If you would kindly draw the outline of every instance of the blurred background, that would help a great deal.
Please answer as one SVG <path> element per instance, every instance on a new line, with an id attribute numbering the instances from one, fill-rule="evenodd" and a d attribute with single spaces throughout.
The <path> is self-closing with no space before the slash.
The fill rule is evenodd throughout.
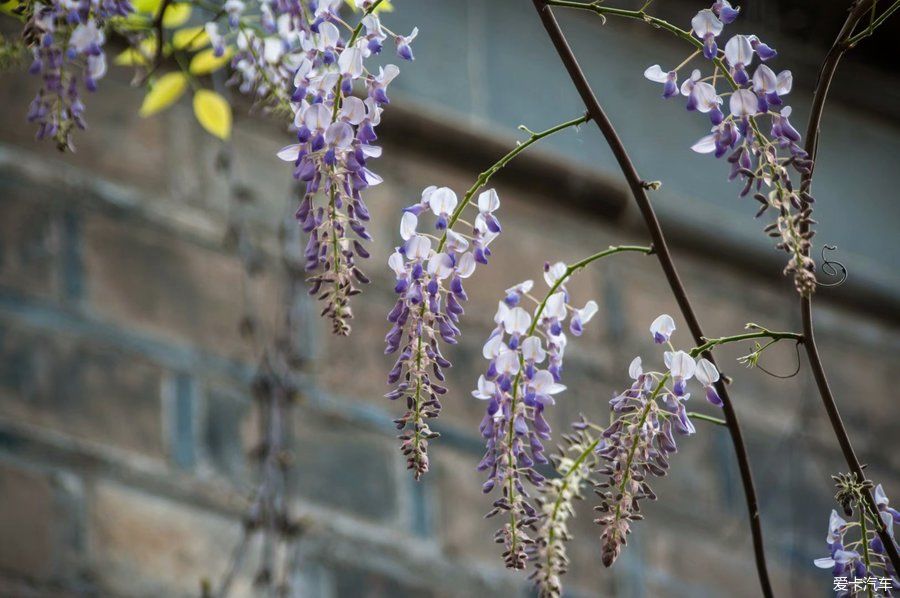
<path id="1" fill-rule="evenodd" d="M 334 338 L 313 301 L 292 284 L 281 255 L 301 241 L 282 231 L 298 200 L 289 169 L 273 155 L 291 139 L 278 122 L 237 107 L 233 142 L 223 146 L 197 127 L 187 102 L 149 120 L 136 116 L 142 93 L 131 88 L 127 69 L 114 69 L 87 103 L 89 130 L 76 135 L 77 154 L 61 155 L 48 143 L 36 142 L 24 117 L 37 83 L 23 73 L 3 73 L 0 89 L 0 596 L 197 596 L 203 578 L 219 583 L 241 538 L 241 520 L 256 482 L 259 414 L 250 389 L 262 347 L 287 337 L 298 359 L 298 398 L 290 414 L 289 507 L 306 522 L 289 561 L 295 595 L 312 598 L 422 596 L 529 596 L 527 579 L 503 570 L 477 471 L 483 447 L 477 431 L 484 404 L 469 395 L 482 366 L 481 348 L 503 289 L 529 277 L 540 281 L 543 261 L 575 260 L 611 244 L 649 242 L 612 159 L 593 125 L 560 134 L 527 153 L 496 178 L 504 227 L 491 263 L 466 285 L 470 296 L 461 343 L 446 354 L 454 362 L 429 474 L 418 484 L 405 471 L 391 421 L 403 408 L 382 398 L 392 360 L 382 354 L 394 278 L 384 262 L 398 240 L 399 212 L 432 183 L 464 192 L 479 174 L 514 144 L 520 122 L 537 131 L 581 114 L 583 110 L 526 0 L 397 0 L 386 22 L 401 34 L 419 26 L 415 63 L 404 65 L 380 130 L 386 151 L 373 167 L 386 181 L 369 193 L 375 240 L 366 272 L 374 281 L 356 301 L 353 336 Z M 900 338 L 897 166 L 900 153 L 900 87 L 892 44 L 899 32 L 896 19 L 843 62 L 825 115 L 816 183 L 818 244 L 834 244 L 850 275 L 845 284 L 816 294 L 819 340 L 844 419 L 871 477 L 900 503 L 900 471 L 896 379 Z M 691 298 L 710 337 L 738 333 L 746 322 L 799 331 L 798 301 L 750 201 L 738 198 L 725 164 L 687 149 L 706 132 L 703 118 L 685 113 L 680 99 L 665 103 L 641 73 L 651 64 L 676 65 L 688 54 L 678 41 L 642 25 L 556 11 L 644 179 L 664 181 L 654 198 Z M 681 440 L 670 476 L 656 483 L 657 503 L 648 504 L 623 556 L 610 571 L 601 566 L 590 495 L 576 516 L 567 584 L 570 596 L 758 596 L 742 493 L 729 437 L 724 429 L 698 422 L 698 435 Z M 832 577 L 811 564 L 826 552 L 824 541 L 833 492 L 830 474 L 846 470 L 804 361 L 795 377 L 779 380 L 735 363 L 750 347 L 735 345 L 718 352 L 745 430 L 759 494 L 769 560 L 779 596 L 826 596 Z M 655 259 L 628 255 L 605 261 L 578 276 L 571 289 L 579 303 L 593 297 L 602 309 L 567 356 L 566 392 L 553 411 L 554 430 L 561 433 L 580 412 L 605 422 L 608 398 L 627 382 L 627 364 L 637 354 L 658 361 L 647 327 L 663 311 L 680 318 Z M 794 72 L 793 123 L 802 130 L 819 63 L 843 19 L 846 1 L 747 1 L 731 32 L 756 33 L 781 52 L 773 67 Z M 260 542 L 252 540 L 234 581 L 234 594 L 251 595 Z M 703 3 L 668 0 L 653 9 L 684 28 Z M 777 374 L 797 369 L 796 351 L 785 343 L 767 352 L 762 363 Z M 675 340 L 691 343 L 683 325 Z M 256 342 L 241 332 L 253 324 Z M 700 400 L 693 408 L 716 414 Z"/>

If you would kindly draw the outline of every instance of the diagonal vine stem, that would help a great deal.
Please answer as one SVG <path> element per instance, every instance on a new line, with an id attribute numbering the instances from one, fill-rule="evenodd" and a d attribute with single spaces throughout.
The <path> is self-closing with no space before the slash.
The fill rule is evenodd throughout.
<path id="1" fill-rule="evenodd" d="M 811 186 L 817 152 L 821 121 L 828 92 L 842 56 L 855 42 L 853 32 L 874 5 L 875 0 L 854 0 L 846 20 L 825 58 L 820 71 L 813 99 L 806 135 L 805 149 L 813 162 L 813 168 L 801 179 L 801 190 L 808 192 Z M 849 435 L 843 422 L 827 377 L 815 339 L 811 296 L 801 296 L 800 305 L 805 340 L 804 345 L 817 387 L 830 422 L 844 457 L 850 469 L 861 480 L 867 479 L 850 440 Z M 876 518 L 877 531 L 895 570 L 900 570 L 900 554 L 884 523 L 880 518 Z M 877 513 L 877 506 L 870 490 L 864 490 L 863 496 L 869 508 Z M 810 222 L 806 218 L 801 223 L 801 233 L 809 229 Z"/>
<path id="2" fill-rule="evenodd" d="M 705 336 L 676 269 L 664 235 L 647 193 L 645 181 L 641 179 L 623 144 L 592 90 L 551 9 L 545 0 L 533 0 L 534 6 L 570 77 L 589 113 L 605 138 L 621 169 L 650 234 L 655 252 L 680 309 L 697 344 L 703 344 Z M 767 568 L 758 501 L 741 428 L 723 379 L 716 382 L 716 389 L 723 402 L 723 410 L 738 462 L 742 484 L 747 505 L 757 571 L 762 592 L 767 598 L 771 598 L 773 593 Z M 712 355 L 708 352 L 703 355 L 714 363 Z"/>

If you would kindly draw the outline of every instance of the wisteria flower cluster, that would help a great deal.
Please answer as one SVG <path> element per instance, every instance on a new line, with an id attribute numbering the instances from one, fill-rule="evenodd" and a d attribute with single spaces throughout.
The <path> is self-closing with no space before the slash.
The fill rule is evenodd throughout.
<path id="1" fill-rule="evenodd" d="M 672 348 L 670 338 L 675 329 L 674 319 L 664 313 L 651 324 L 650 332 L 657 344 L 668 344 L 670 350 L 664 353 L 665 371 L 644 371 L 641 357 L 636 357 L 629 366 L 629 375 L 634 381 L 630 388 L 613 398 L 610 403 L 614 419 L 601 435 L 601 441 L 597 449 L 601 463 L 594 474 L 607 477 L 595 487 L 601 503 L 594 509 L 599 513 L 595 521 L 601 528 L 601 560 L 607 568 L 616 560 L 625 544 L 633 522 L 644 518 L 640 512 L 640 501 L 646 498 L 653 500 L 657 498 L 650 485 L 650 478 L 665 475 L 669 467 L 669 459 L 677 450 L 674 434 L 691 435 L 696 431 L 684 405 L 690 397 L 686 383 L 693 378 L 702 385 L 709 401 L 714 404 L 722 405 L 714 386 L 720 375 L 711 362 L 702 357 L 696 360 L 687 352 Z"/>
<path id="2" fill-rule="evenodd" d="M 573 431 L 562 436 L 563 444 L 558 452 L 550 458 L 559 476 L 550 478 L 542 486 L 536 500 L 539 516 L 538 529 L 534 544 L 528 548 L 529 557 L 533 567 L 530 577 L 534 582 L 540 598 L 557 598 L 562 595 L 561 577 L 567 572 L 569 563 L 565 543 L 573 539 L 566 522 L 575 515 L 574 500 L 584 500 L 582 489 L 592 483 L 591 476 L 597 464 L 596 448 L 599 441 L 594 430 L 603 430 L 591 423 L 582 415 L 579 421 L 572 424 Z"/>
<path id="3" fill-rule="evenodd" d="M 295 164 L 294 176 L 305 183 L 305 194 L 295 215 L 310 238 L 305 250 L 306 268 L 312 274 L 310 292 L 326 302 L 322 313 L 331 319 L 335 334 L 349 335 L 352 315 L 349 298 L 360 292 L 356 284 L 369 282 L 355 261 L 370 256 L 360 241 L 371 240 L 365 223 L 371 218 L 361 192 L 383 180 L 366 166 L 369 159 L 381 156 L 381 148 L 374 145 L 383 106 L 388 103 L 387 86 L 400 72 L 393 64 L 371 73 L 365 66 L 366 59 L 380 52 L 388 34 L 373 11 L 379 2 L 368 0 L 361 4 L 367 13 L 358 27 L 351 30 L 338 15 L 344 0 L 326 0 L 305 4 L 299 0 L 272 0 L 261 4 L 264 35 L 241 29 L 234 63 L 241 89 L 277 106 L 288 105 L 293 113 L 298 143 L 282 148 L 277 157 Z M 417 32 L 407 36 L 394 36 L 400 58 L 413 60 L 410 44 Z M 350 94 L 365 89 L 365 100 Z M 342 30 L 350 30 L 347 37 L 342 36 Z"/>
<path id="4" fill-rule="evenodd" d="M 490 253 L 489 245 L 500 233 L 500 225 L 494 213 L 501 203 L 494 189 L 483 191 L 477 199 L 477 213 L 468 236 L 451 229 L 468 202 L 468 197 L 461 205 L 454 191 L 446 187 L 432 187 L 425 188 L 419 202 L 405 209 L 399 230 L 404 243 L 387 260 L 396 277 L 395 290 L 399 298 L 388 316 L 391 328 L 386 337 L 386 354 L 400 353 L 388 377 L 388 383 L 397 386 L 385 396 L 393 400 L 405 398 L 408 410 L 394 422 L 401 431 L 401 449 L 416 480 L 429 470 L 427 450 L 429 440 L 438 436 L 429 427 L 427 420 L 438 417 L 441 407 L 439 397 L 446 393 L 444 369 L 452 365 L 441 352 L 441 343 L 456 344 L 460 332 L 457 324 L 464 311 L 462 304 L 468 299 L 462 281 L 473 275 L 478 263 L 487 264 Z M 441 237 L 419 231 L 420 216 L 429 212 L 435 217 L 434 227 Z"/>
<path id="5" fill-rule="evenodd" d="M 505 546 L 503 556 L 508 567 L 518 569 L 525 568 L 528 551 L 533 542 L 526 530 L 535 531 L 540 519 L 536 510 L 528 501 L 529 495 L 526 485 L 541 487 L 545 478 L 535 469 L 535 465 L 548 463 L 542 442 L 550 439 L 551 430 L 544 416 L 545 409 L 555 403 L 554 396 L 567 388 L 560 383 L 567 340 L 563 325 L 571 312 L 568 331 L 577 336 L 581 334 L 584 326 L 598 311 L 597 302 L 591 301 L 581 308 L 572 307 L 565 282 L 573 270 L 560 262 L 545 265 L 544 278 L 550 289 L 543 301 L 538 302 L 529 295 L 534 281 L 525 281 L 507 290 L 507 295 L 499 304 L 494 320 L 496 325 L 483 349 L 483 355 L 488 361 L 486 373 L 480 376 L 473 396 L 488 403 L 479 431 L 486 440 L 486 452 L 477 469 L 488 472 L 482 491 L 489 493 L 497 487 L 501 493 L 487 517 L 506 512 L 510 518 L 497 533 L 495 540 Z M 519 304 L 527 297 L 539 303 L 532 314 Z"/>
<path id="6" fill-rule="evenodd" d="M 859 520 L 849 522 L 840 516 L 836 510 L 831 511 L 826 538 L 829 556 L 814 560 L 814 564 L 819 568 L 830 569 L 834 578 L 834 591 L 839 598 L 861 595 L 873 595 L 892 596 L 894 591 L 900 590 L 900 579 L 887 556 L 884 544 L 876 531 L 876 525 L 883 523 L 890 537 L 894 537 L 893 524 L 900 524 L 900 512 L 889 506 L 889 500 L 880 484 L 873 490 L 878 513 L 870 513 L 860 494 L 860 489 L 869 482 L 858 484 L 853 476 L 835 476 L 840 489 L 837 498 L 843 503 L 844 514 L 850 517 L 856 512 Z"/>
<path id="7" fill-rule="evenodd" d="M 765 63 L 777 57 L 777 52 L 755 35 L 734 34 L 720 50 L 717 42 L 725 27 L 737 18 L 739 11 L 726 0 L 718 0 L 710 8 L 699 11 L 691 21 L 692 40 L 700 47 L 676 68 L 667 71 L 655 64 L 644 72 L 646 78 L 664 84 L 663 97 L 685 96 L 687 110 L 707 114 L 712 127 L 710 132 L 691 147 L 698 153 L 712 153 L 718 158 L 726 156 L 730 167 L 729 180 L 738 179 L 743 181 L 742 197 L 755 190 L 754 198 L 761 204 L 757 217 L 772 207 L 777 214 L 776 220 L 765 229 L 770 236 L 779 239 L 777 246 L 791 255 L 784 274 L 793 274 L 798 292 L 809 294 L 815 290 L 814 262 L 807 255 L 813 231 L 801 232 L 801 221 L 809 219 L 809 204 L 814 200 L 807 193 L 794 189 L 790 169 L 802 174 L 810 172 L 811 162 L 799 144 L 801 137 L 790 121 L 791 107 L 784 104 L 784 98 L 791 91 L 793 79 L 789 69 L 777 73 Z M 678 86 L 678 73 L 700 54 L 711 63 L 711 74 L 705 75 L 697 68 Z M 768 138 L 761 128 L 762 118 L 768 118 L 770 124 Z M 722 111 L 724 97 L 728 97 L 728 115 Z M 754 59 L 760 63 L 753 69 Z"/>
<path id="8" fill-rule="evenodd" d="M 103 29 L 109 19 L 125 16 L 133 10 L 128 0 L 92 0 L 77 2 L 69 0 L 50 0 L 26 4 L 24 38 L 33 55 L 33 61 L 28 72 L 41 77 L 41 85 L 28 111 L 28 120 L 38 124 L 37 138 L 42 139 L 53 139 L 60 150 L 74 150 L 71 134 L 76 129 L 84 129 L 86 125 L 84 115 L 85 106 L 81 98 L 82 87 L 92 92 L 107 70 L 106 56 L 103 49 L 106 37 Z"/>

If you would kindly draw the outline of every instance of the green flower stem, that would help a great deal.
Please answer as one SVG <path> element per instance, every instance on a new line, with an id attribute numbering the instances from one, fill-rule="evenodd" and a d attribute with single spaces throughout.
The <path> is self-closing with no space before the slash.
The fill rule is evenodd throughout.
<path id="1" fill-rule="evenodd" d="M 699 50 L 703 50 L 703 42 L 694 36 L 690 31 L 682 29 L 664 20 L 646 13 L 643 8 L 639 10 L 630 10 L 604 6 L 598 2 L 586 3 L 567 0 L 546 0 L 547 5 L 565 8 L 587 10 L 593 12 L 605 18 L 605 15 L 612 15 L 645 22 L 653 27 L 666 30 L 692 45 Z M 729 70 L 720 57 L 716 56 L 713 61 L 733 90 L 740 88 L 731 75 Z M 767 138 L 761 131 L 755 119 L 752 115 L 749 119 L 750 124 L 758 138 L 766 144 L 770 144 Z M 780 183 L 774 175 L 774 168 L 769 164 L 770 172 L 776 185 L 780 187 Z"/>
<path id="2" fill-rule="evenodd" d="M 871 35 L 877 27 L 881 25 L 895 12 L 900 8 L 900 0 L 895 0 L 895 2 L 889 7 L 878 17 L 871 21 L 869 25 L 864 30 L 848 39 L 846 43 L 849 48 L 853 46 L 863 39 Z M 876 7 L 876 6 L 873 2 L 872 7 L 873 15 Z"/>
<path id="3" fill-rule="evenodd" d="M 867 534 L 867 510 L 862 500 L 857 503 L 857 508 L 860 514 L 860 521 L 863 555 L 864 560 L 866 567 L 867 575 L 871 573 L 871 566 Z M 867 593 L 870 598 L 875 598 L 871 587 L 866 583 Z"/>
<path id="4" fill-rule="evenodd" d="M 533 335 L 548 300 L 557 290 L 560 286 L 574 274 L 591 263 L 608 256 L 629 251 L 641 252 L 648 255 L 653 252 L 652 247 L 636 246 L 611 246 L 607 249 L 594 254 L 567 266 L 565 273 L 556 280 L 538 306 L 526 335 L 529 336 Z M 518 394 L 518 389 L 524 367 L 524 358 L 520 356 L 520 369 L 513 382 L 513 389 L 510 407 L 510 419 L 507 432 L 507 446 L 511 447 L 514 439 L 514 424 Z M 510 509 L 511 543 L 511 549 L 514 553 L 517 538 L 516 529 L 516 520 L 515 509 Z M 512 505 L 515 492 L 513 478 L 509 476 L 508 486 L 509 500 Z M 511 470 L 514 466 L 512 454 L 510 450 L 508 466 Z"/>
<path id="5" fill-rule="evenodd" d="M 657 397 L 668 381 L 671 375 L 670 373 L 666 373 L 660 380 L 649 399 L 641 414 L 635 434 L 634 440 L 628 454 L 625 465 L 623 469 L 623 478 L 618 488 L 618 495 L 624 494 L 625 487 L 631 477 L 631 468 L 640 438 L 640 430 L 643 426 Z M 618 521 L 621 515 L 621 501 L 617 501 L 614 522 Z"/>
<path id="6" fill-rule="evenodd" d="M 688 412 L 687 414 L 689 418 L 697 419 L 708 422 L 714 424 L 727 427 L 727 423 L 725 420 L 704 414 L 697 412 Z"/>
<path id="7" fill-rule="evenodd" d="M 590 118 L 586 115 L 559 124 L 546 130 L 536 133 L 529 130 L 531 134 L 529 138 L 517 144 L 517 146 L 506 154 L 490 167 L 479 175 L 451 216 L 446 230 L 450 230 L 459 219 L 464 209 L 468 205 L 475 193 L 485 185 L 495 173 L 505 166 L 513 159 L 533 144 L 562 130 L 585 123 Z M 419 425 L 421 421 L 420 409 L 421 391 L 421 379 L 418 379 L 413 397 L 414 424 L 415 430 L 413 444 L 416 451 L 422 442 L 419 433 Z M 421 371 L 423 347 L 423 339 L 421 334 L 418 339 L 416 353 L 416 367 L 417 373 Z M 447 232 L 445 231 L 438 244 L 437 253 L 441 252 L 446 244 Z M 420 311 L 420 319 L 425 315 L 425 302 L 423 302 Z M 358 36 L 358 31 L 361 26 L 361 21 L 355 32 Z M 373 10 L 381 0 L 369 9 Z"/>
<path id="8" fill-rule="evenodd" d="M 556 522 L 563 500 L 563 494 L 568 488 L 572 476 L 593 452 L 599 443 L 599 438 L 591 442 L 575 461 L 562 477 L 562 484 L 557 495 L 549 520 L 551 523 L 549 530 L 547 541 L 548 547 L 552 545 L 556 538 L 554 522 Z M 550 571 L 551 550 L 548 549 L 547 553 L 548 559 L 547 567 Z"/>
<path id="9" fill-rule="evenodd" d="M 377 0 L 363 12 L 362 17 L 353 30 L 351 35 L 345 47 L 350 48 L 355 44 L 362 30 L 365 17 L 374 12 L 377 8 L 384 0 Z M 333 108 L 332 121 L 336 120 L 340 108 L 342 103 L 342 99 L 343 95 L 341 91 L 341 86 L 344 75 L 340 74 L 335 87 L 336 91 L 337 90 Z"/>
<path id="10" fill-rule="evenodd" d="M 803 335 L 795 332 L 780 332 L 772 331 L 754 324 L 749 324 L 747 328 L 757 328 L 757 331 L 731 336 L 709 339 L 703 344 L 696 347 L 690 351 L 690 355 L 695 358 L 704 353 L 719 345 L 753 339 L 762 338 L 772 339 L 774 341 L 789 339 L 797 341 L 798 343 L 803 342 Z"/>
<path id="11" fill-rule="evenodd" d="M 586 115 L 567 121 L 540 132 L 533 132 L 524 127 L 519 128 L 530 132 L 529 138 L 523 141 L 518 142 L 516 147 L 509 152 L 489 168 L 480 174 L 473 185 L 465 194 L 462 200 L 452 214 L 448 222 L 447 230 L 451 229 L 461 216 L 463 211 L 469 204 L 476 192 L 486 185 L 492 176 L 523 151 L 535 143 L 558 132 L 571 127 L 576 127 L 588 121 L 589 117 Z M 447 236 L 445 232 L 438 244 L 437 251 L 439 254 L 445 245 Z"/>

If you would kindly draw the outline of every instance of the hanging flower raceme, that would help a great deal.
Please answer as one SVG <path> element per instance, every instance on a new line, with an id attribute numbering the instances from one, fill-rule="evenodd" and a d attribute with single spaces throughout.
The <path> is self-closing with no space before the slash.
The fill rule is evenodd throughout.
<path id="1" fill-rule="evenodd" d="M 362 243 L 371 239 L 366 226 L 370 216 L 362 194 L 383 180 L 368 168 L 368 160 L 381 156 L 381 148 L 373 145 L 376 140 L 375 127 L 380 123 L 383 106 L 388 103 L 387 86 L 400 72 L 393 63 L 370 71 L 366 66 L 367 59 L 380 52 L 388 33 L 373 10 L 379 2 L 362 2 L 365 15 L 356 29 L 349 29 L 338 13 L 345 2 L 338 0 L 315 2 L 273 0 L 262 3 L 262 31 L 241 27 L 237 37 L 238 51 L 234 59 L 235 81 L 243 92 L 253 95 L 268 108 L 292 112 L 298 142 L 280 150 L 277 157 L 294 164 L 294 176 L 305 183 L 305 192 L 295 216 L 309 237 L 305 252 L 307 269 L 310 273 L 310 292 L 326 304 L 321 313 L 331 319 L 335 334 L 349 335 L 352 315 L 349 300 L 368 279 L 358 267 L 358 260 L 369 256 Z M 399 57 L 413 59 L 409 45 L 415 35 L 397 39 Z M 365 92 L 362 98 L 351 94 Z"/>
<path id="2" fill-rule="evenodd" d="M 543 443 L 550 438 L 550 428 L 544 416 L 544 411 L 555 403 L 555 396 L 566 389 L 560 382 L 567 339 L 563 325 L 569 313 L 573 314 L 569 328 L 576 337 L 597 311 L 597 304 L 591 300 L 581 309 L 571 306 L 565 282 L 575 269 L 560 263 L 545 266 L 544 278 L 551 289 L 532 314 L 520 305 L 523 297 L 533 298 L 528 293 L 534 284 L 528 280 L 507 290 L 506 296 L 499 302 L 495 318 L 496 327 L 483 347 L 483 355 L 488 362 L 485 373 L 480 377 L 473 396 L 488 403 L 479 431 L 486 440 L 486 452 L 477 469 L 488 473 L 483 488 L 486 494 L 498 489 L 502 495 L 494 502 L 488 518 L 504 512 L 510 518 L 497 533 L 495 540 L 505 546 L 503 555 L 508 568 L 524 569 L 532 542 L 528 531 L 535 532 L 540 519 L 536 510 L 529 502 L 528 486 L 540 488 L 545 478 L 535 469 L 535 465 L 547 463 Z"/>
<path id="3" fill-rule="evenodd" d="M 784 104 L 784 98 L 792 89 L 792 73 L 786 70 L 778 73 L 764 63 L 776 57 L 777 52 L 754 35 L 733 35 L 720 50 L 718 41 L 726 26 L 737 18 L 739 10 L 726 1 L 720 0 L 696 14 L 691 23 L 691 31 L 700 49 L 675 68 L 667 70 L 655 64 L 643 73 L 648 80 L 664 84 L 663 98 L 678 96 L 678 73 L 700 53 L 713 63 L 707 74 L 696 68 L 680 87 L 681 94 L 687 98 L 686 110 L 708 114 L 712 130 L 691 147 L 697 153 L 712 153 L 718 158 L 726 156 L 730 167 L 729 179 L 743 180 L 742 197 L 754 192 L 754 197 L 761 205 L 757 217 L 772 208 L 777 218 L 765 231 L 778 240 L 777 247 L 790 255 L 784 274 L 793 275 L 798 292 L 809 294 L 815 289 L 814 262 L 807 256 L 813 231 L 801 232 L 801 222 L 808 219 L 812 197 L 793 188 L 791 170 L 801 175 L 809 172 L 812 163 L 799 144 L 800 136 L 789 120 L 792 109 Z M 728 115 L 723 112 L 723 96 L 728 96 Z M 767 130 L 762 127 L 765 118 L 771 123 Z"/>
<path id="4" fill-rule="evenodd" d="M 670 350 L 663 354 L 665 369 L 658 371 L 645 371 L 640 357 L 636 357 L 629 366 L 629 375 L 633 381 L 632 386 L 609 401 L 614 419 L 601 435 L 597 451 L 600 463 L 594 474 L 607 478 L 595 487 L 601 503 L 594 509 L 599 513 L 595 521 L 601 528 L 601 558 L 605 566 L 611 566 L 625 545 L 632 523 L 643 518 L 640 512 L 640 501 L 646 498 L 656 499 L 650 484 L 651 477 L 665 475 L 669 467 L 669 459 L 677 449 L 675 434 L 692 435 L 695 429 L 685 407 L 690 395 L 687 391 L 687 383 L 695 378 L 704 386 L 710 403 L 722 405 L 712 385 L 720 376 L 712 362 L 702 358 L 695 361 L 688 352 L 673 349 L 670 339 L 675 329 L 674 319 L 665 314 L 658 317 L 650 327 L 651 336 L 657 344 L 667 344 Z"/>
<path id="5" fill-rule="evenodd" d="M 41 77 L 41 86 L 30 106 L 27 119 L 38 124 L 37 139 L 54 139 L 60 150 L 75 150 L 71 136 L 74 129 L 84 129 L 86 125 L 84 118 L 84 105 L 81 99 L 82 87 L 92 92 L 96 90 L 98 81 L 105 75 L 107 68 L 106 58 L 103 48 L 106 37 L 103 29 L 111 18 L 124 16 L 133 11 L 128 0 L 106 0 L 102 2 L 74 2 L 52 0 L 45 3 L 26 3 L 24 39 L 32 51 L 33 59 L 29 72 Z"/>
<path id="6" fill-rule="evenodd" d="M 876 532 L 877 526 L 885 525 L 890 537 L 894 538 L 893 524 L 900 523 L 900 513 L 888 506 L 889 501 L 881 485 L 877 485 L 874 494 L 878 510 L 878 522 L 858 493 L 851 497 L 844 496 L 845 514 L 850 517 L 856 514 L 858 521 L 847 521 L 833 509 L 829 519 L 826 541 L 828 556 L 816 559 L 814 563 L 816 567 L 832 570 L 835 594 L 840 598 L 865 595 L 867 589 L 880 596 L 892 596 L 894 591 L 900 590 L 900 580 L 887 555 L 884 544 Z M 834 478 L 843 481 L 851 480 L 850 476 L 838 476 Z"/>
<path id="7" fill-rule="evenodd" d="M 462 304 L 468 299 L 462 282 L 473 274 L 479 261 L 486 264 L 487 246 L 499 233 L 491 231 L 488 222 L 497 223 L 494 213 L 499 207 L 499 199 L 493 189 L 480 193 L 477 204 L 478 214 L 468 236 L 451 229 L 465 205 L 460 205 L 456 194 L 449 188 L 428 187 L 422 194 L 421 201 L 405 209 L 401 220 L 400 235 L 404 242 L 390 257 L 388 262 L 396 277 L 395 290 L 398 300 L 388 316 L 391 328 L 385 339 L 387 354 L 400 353 L 387 381 L 396 387 L 386 397 L 406 400 L 406 413 L 394 422 L 401 431 L 401 448 L 416 479 L 429 470 L 428 441 L 438 436 L 429 427 L 427 420 L 437 417 L 441 408 L 440 397 L 446 393 L 444 369 L 452 365 L 441 352 L 441 344 L 456 344 L 460 332 L 457 325 L 464 312 Z M 440 238 L 419 230 L 421 217 L 431 211 L 436 220 L 434 229 L 444 232 Z"/>
<path id="8" fill-rule="evenodd" d="M 597 462 L 596 447 L 599 441 L 593 430 L 601 429 L 581 416 L 580 420 L 572 424 L 573 432 L 562 436 L 563 442 L 559 452 L 551 457 L 555 469 L 560 476 L 551 478 L 544 483 L 536 500 L 539 520 L 535 542 L 528 549 L 529 557 L 534 569 L 530 576 L 534 582 L 540 598 L 557 598 L 562 595 L 561 577 L 567 572 L 569 561 L 565 544 L 572 539 L 566 523 L 575 515 L 574 500 L 583 500 L 582 488 L 592 483 L 590 477 Z"/>

